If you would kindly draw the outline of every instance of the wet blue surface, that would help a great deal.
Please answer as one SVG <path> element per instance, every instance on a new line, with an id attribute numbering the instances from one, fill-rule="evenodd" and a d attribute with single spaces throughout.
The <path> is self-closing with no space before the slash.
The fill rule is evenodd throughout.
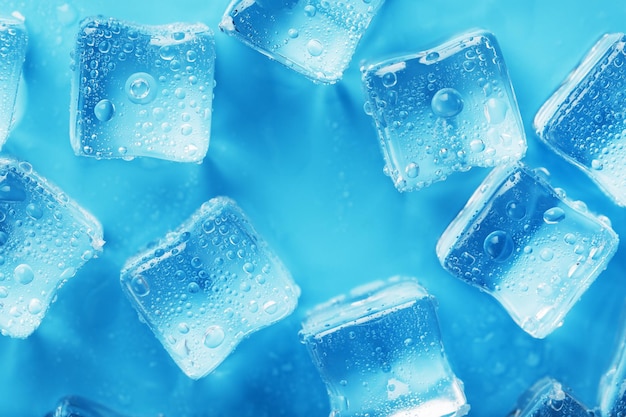
<path id="1" fill-rule="evenodd" d="M 383 160 L 371 118 L 364 113 L 359 67 L 363 63 L 428 49 L 461 32 L 481 26 L 495 34 L 504 53 L 530 146 L 525 161 L 531 166 L 546 166 L 552 173 L 552 185 L 564 187 L 571 198 L 584 200 L 592 211 L 607 215 L 620 236 L 626 231 L 625 210 L 613 204 L 586 175 L 552 153 L 533 133 L 532 121 L 538 109 L 602 34 L 624 30 L 626 6 L 618 1 L 565 2 L 475 0 L 469 5 L 457 0 L 430 1 L 388 0 L 372 22 L 341 82 L 331 86 L 317 85 L 217 30 L 227 2 L 223 0 L 49 2 L 4 0 L 0 6 L 3 13 L 17 9 L 26 17 L 30 38 L 20 119 L 1 152 L 29 161 L 35 169 L 102 221 L 106 243 L 102 256 L 89 262 L 61 290 L 38 330 L 26 340 L 0 337 L 0 415 L 20 417 L 45 415 L 62 395 L 79 394 L 131 416 L 327 416 L 329 408 L 325 387 L 297 335 L 306 310 L 359 284 L 399 274 L 416 276 L 424 287 L 437 298 L 442 337 L 453 371 L 464 382 L 471 416 L 505 416 L 522 393 L 539 378 L 549 374 L 570 388 L 575 397 L 590 407 L 596 406 L 598 381 L 610 363 L 626 295 L 623 247 L 568 315 L 563 326 L 543 340 L 535 340 L 520 329 L 494 300 L 450 275 L 440 267 L 435 251 L 437 239 L 486 175 L 487 169 L 474 169 L 417 192 L 400 194 L 382 172 Z M 126 259 L 188 218 L 206 200 L 219 194 L 234 198 L 289 269 L 302 290 L 299 307 L 288 319 L 252 335 L 210 375 L 194 382 L 179 370 L 122 293 L 118 275 Z M 102 160 L 74 156 L 69 142 L 70 56 L 80 18 L 100 14 L 148 25 L 201 20 L 216 33 L 216 84 L 209 150 L 203 164 L 183 164 L 150 159 Z"/>

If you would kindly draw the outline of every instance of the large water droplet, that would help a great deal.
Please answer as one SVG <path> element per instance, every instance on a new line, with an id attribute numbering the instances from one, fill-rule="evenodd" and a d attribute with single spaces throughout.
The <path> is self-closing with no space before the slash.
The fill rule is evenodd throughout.
<path id="1" fill-rule="evenodd" d="M 114 115 L 115 111 L 115 107 L 111 101 L 107 99 L 103 99 L 98 102 L 94 107 L 94 114 L 98 120 L 105 122 L 110 120 Z"/>
<path id="2" fill-rule="evenodd" d="M 136 296 L 145 296 L 149 294 L 150 290 L 149 285 L 143 276 L 137 275 L 132 278 L 130 283 L 131 289 Z"/>
<path id="3" fill-rule="evenodd" d="M 546 224 L 553 224 L 557 223 L 561 221 L 565 218 L 565 212 L 562 208 L 558 207 L 554 207 L 545 211 L 543 215 L 543 218 Z"/>
<path id="4" fill-rule="evenodd" d="M 443 88 L 435 93 L 431 102 L 431 107 L 434 114 L 439 117 L 450 118 L 459 114 L 462 110 L 464 104 L 460 93 L 456 90 L 452 88 Z"/>
<path id="5" fill-rule="evenodd" d="M 315 16 L 316 12 L 316 10 L 315 6 L 312 5 L 308 5 L 304 7 L 304 11 L 306 15 L 306 16 L 311 17 Z"/>
<path id="6" fill-rule="evenodd" d="M 28 308 L 29 313 L 34 314 L 39 314 L 43 309 L 43 305 L 42 301 L 37 298 L 34 298 L 29 301 Z"/>
<path id="7" fill-rule="evenodd" d="M 273 314 L 277 312 L 278 306 L 276 302 L 277 301 L 271 300 L 264 303 L 263 308 L 265 312 L 269 314 Z"/>
<path id="8" fill-rule="evenodd" d="M 36 220 L 40 219 L 43 215 L 43 211 L 41 207 L 39 205 L 32 203 L 31 203 L 27 205 L 26 210 L 27 215 Z"/>
<path id="9" fill-rule="evenodd" d="M 395 73 L 393 72 L 386 72 L 382 77 L 382 82 L 385 87 L 390 88 L 396 85 L 397 81 L 397 77 Z"/>
<path id="10" fill-rule="evenodd" d="M 411 162 L 412 163 L 407 164 L 405 168 L 405 172 L 408 178 L 416 178 L 419 174 L 419 165 L 415 163 Z"/>
<path id="11" fill-rule="evenodd" d="M 225 338 L 225 333 L 221 326 L 217 325 L 212 326 L 208 327 L 205 333 L 203 343 L 208 348 L 216 348 L 220 346 L 223 342 Z"/>
<path id="12" fill-rule="evenodd" d="M 34 277 L 35 277 L 34 272 L 31 267 L 27 264 L 19 264 L 14 270 L 14 276 L 17 282 L 26 285 L 33 281 Z"/>
<path id="13" fill-rule="evenodd" d="M 157 84 L 155 79 L 150 74 L 143 72 L 139 72 L 131 75 L 127 80 L 125 86 L 125 91 L 130 101 L 139 104 L 146 104 L 152 101 L 156 97 L 157 91 Z"/>
<path id="14" fill-rule="evenodd" d="M 491 233 L 485 238 L 483 246 L 484 252 L 491 257 L 494 261 L 503 262 L 507 260 L 512 254 L 514 250 L 514 243 L 510 235 L 504 231 L 499 230 Z"/>
<path id="15" fill-rule="evenodd" d="M 310 55 L 315 57 L 321 55 L 323 51 L 324 47 L 322 43 L 319 40 L 315 39 L 311 39 L 307 44 L 307 50 Z"/>
<path id="16" fill-rule="evenodd" d="M 524 205 L 518 202 L 514 201 L 510 201 L 506 207 L 506 212 L 508 217 L 515 220 L 520 220 L 524 218 L 526 214 L 526 209 Z"/>

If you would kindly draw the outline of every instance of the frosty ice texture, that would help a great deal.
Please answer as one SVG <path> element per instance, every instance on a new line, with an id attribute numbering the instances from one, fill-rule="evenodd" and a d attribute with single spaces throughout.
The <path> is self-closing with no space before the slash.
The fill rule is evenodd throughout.
<path id="1" fill-rule="evenodd" d="M 84 398 L 76 396 L 69 396 L 60 400 L 55 409 L 46 415 L 46 417 L 125 417 L 104 406 Z"/>
<path id="2" fill-rule="evenodd" d="M 70 130 L 72 147 L 77 155 L 105 158 L 130 158 L 140 156 L 187 162 L 201 162 L 208 149 L 213 98 L 215 53 L 213 34 L 205 24 L 174 23 L 162 26 L 141 26 L 113 19 L 94 18 L 82 20 L 77 38 L 74 55 Z"/>
<path id="3" fill-rule="evenodd" d="M 600 406 L 600 412 L 603 417 L 622 417 L 626 416 L 626 322 L 622 321 L 623 327 L 620 340 L 614 355 L 614 357 L 609 369 L 603 377 L 599 388 Z"/>
<path id="4" fill-rule="evenodd" d="M 339 80 L 349 64 L 358 43 L 374 16 L 385 0 L 233 0 L 228 7 L 220 24 L 220 29 L 226 33 L 235 37 L 259 52 L 303 74 L 312 80 L 323 83 L 333 83 Z"/>
<path id="5" fill-rule="evenodd" d="M 376 282 L 353 290 L 348 297 L 341 296 L 315 308 L 303 324 L 301 336 L 327 387 L 331 404 L 331 416 L 340 417 L 359 416 L 462 416 L 468 412 L 462 383 L 453 373 L 444 352 L 433 298 L 414 280 L 397 278 L 384 282 Z"/>
<path id="6" fill-rule="evenodd" d="M 492 33 L 474 30 L 433 49 L 411 55 L 395 58 L 362 68 L 362 77 L 366 96 L 365 111 L 374 118 L 385 160 L 385 173 L 390 176 L 399 192 L 417 190 L 447 178 L 452 172 L 468 170 L 472 167 L 490 167 L 522 159 L 526 149 L 526 141 L 516 99 L 498 43 Z"/>
<path id="7" fill-rule="evenodd" d="M 617 249 L 618 238 L 605 217 L 597 217 L 588 212 L 584 203 L 571 201 L 565 197 L 564 192 L 553 189 L 545 178 L 545 171 L 534 171 L 519 163 L 495 168 L 473 195 L 465 207 L 442 235 L 437 245 L 437 253 L 443 267 L 458 278 L 490 294 L 501 303 L 518 325 L 534 337 L 543 338 L 559 326 L 568 311 L 607 265 Z"/>
<path id="8" fill-rule="evenodd" d="M 0 157 L 0 330 L 3 335 L 22 338 L 27 337 L 38 327 L 57 291 L 87 261 L 102 251 L 103 244 L 101 227 L 97 220 L 71 200 L 59 189 L 34 172 L 30 164 Z"/>
<path id="9" fill-rule="evenodd" d="M 593 415 L 580 403 L 567 392 L 563 388 L 561 384 L 554 379 L 546 377 L 537 382 L 519 399 L 519 403 L 517 409 L 508 415 L 511 417 L 592 417 Z"/>
<path id="10" fill-rule="evenodd" d="M 127 261 L 121 274 L 122 287 L 139 313 L 181 369 L 191 378 L 200 378 L 209 373 L 222 362 L 245 336 L 278 321 L 291 313 L 296 307 L 299 290 L 281 262 L 257 234 L 241 210 L 230 199 L 219 197 L 207 202 L 182 225 L 149 250 Z"/>
<path id="11" fill-rule="evenodd" d="M 25 59 L 28 39 L 26 29 L 22 20 L 15 17 L 6 17 L 0 16 L 0 148 L 5 143 L 10 131 L 22 68 Z"/>
<path id="12" fill-rule="evenodd" d="M 624 86 L 626 82 L 625 49 L 626 38 L 623 33 L 606 34 L 599 40 L 584 59 L 539 111 L 534 122 L 539 137 L 558 154 L 584 171 L 593 180 L 620 206 L 626 206 L 626 90 Z"/>

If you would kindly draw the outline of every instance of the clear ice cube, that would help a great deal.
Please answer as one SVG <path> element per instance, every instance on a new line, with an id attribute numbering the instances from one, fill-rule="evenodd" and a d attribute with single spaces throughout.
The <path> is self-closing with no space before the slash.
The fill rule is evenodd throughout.
<path id="1" fill-rule="evenodd" d="M 472 167 L 491 167 L 522 159 L 526 150 L 526 140 L 517 103 L 502 53 L 493 34 L 485 31 L 472 31 L 464 34 L 433 49 L 406 56 L 394 58 L 362 68 L 362 77 L 366 98 L 364 109 L 374 119 L 385 161 L 385 173 L 390 176 L 399 191 L 414 191 L 446 179 L 451 173 L 468 170 Z"/>
<path id="2" fill-rule="evenodd" d="M 200 162 L 205 157 L 209 143 L 213 93 L 215 52 L 213 33 L 206 25 L 199 23 L 194 24 L 176 23 L 160 26 L 143 26 L 110 18 L 88 18 L 81 22 L 74 53 L 70 132 L 72 148 L 77 155 L 101 158 L 119 158 L 150 157 L 183 162 Z"/>
<path id="3" fill-rule="evenodd" d="M 251 333 L 276 322 L 290 314 L 296 308 L 299 289 L 280 260 L 256 232 L 242 211 L 228 198 L 218 197 L 208 201 L 182 225 L 148 250 L 128 260 L 121 273 L 122 286 L 135 308 L 180 368 L 191 378 L 201 378 L 216 368 L 234 349 L 241 340 Z"/>
<path id="4" fill-rule="evenodd" d="M 219 26 L 222 31 L 238 39 L 254 49 L 317 82 L 326 83 L 334 83 L 340 79 L 350 62 L 358 43 L 384 0 L 233 0 L 228 7 Z"/>
<path id="5" fill-rule="evenodd" d="M 3 335 L 22 338 L 29 336 L 39 325 L 59 288 L 70 278 L 74 276 L 79 268 L 103 249 L 102 228 L 97 220 L 71 200 L 60 189 L 37 174 L 29 163 L 0 157 L 0 330 Z"/>
<path id="6" fill-rule="evenodd" d="M 618 239 L 607 218 L 590 213 L 583 202 L 569 200 L 562 190 L 557 191 L 547 181 L 547 170 L 531 170 L 520 163 L 495 168 L 476 191 L 462 210 L 441 236 L 437 245 L 437 253 L 442 266 L 453 275 L 496 298 L 519 326 L 535 338 L 543 338 L 560 326 L 564 317 L 591 284 L 605 268 L 617 249 Z"/>
<path id="7" fill-rule="evenodd" d="M 626 106 L 626 91 L 623 86 L 626 81 L 625 51 L 626 37 L 623 33 L 605 34 L 594 46 L 589 53 L 541 108 L 535 117 L 534 125 L 540 138 L 559 155 L 585 172 L 617 205 L 626 206 Z"/>
<path id="8" fill-rule="evenodd" d="M 374 416 L 463 416 L 469 411 L 461 382 L 453 373 L 443 349 L 434 299 L 415 280 L 395 277 L 385 282 L 376 282 L 355 289 L 347 296 L 341 296 L 316 307 L 309 315 L 303 324 L 301 336 L 327 387 L 331 405 L 331 416 L 341 417 Z"/>
<path id="9" fill-rule="evenodd" d="M 28 39 L 26 28 L 23 21 L 17 17 L 6 17 L 0 16 L 0 148 L 5 143 L 8 137 L 13 120 L 15 104 L 23 65 L 26 54 Z"/>
<path id="10" fill-rule="evenodd" d="M 68 396 L 61 399 L 54 410 L 46 415 L 46 417 L 124 417 L 124 416 L 102 405 L 82 397 L 76 396 Z"/>
<path id="11" fill-rule="evenodd" d="M 620 339 L 611 364 L 608 370 L 602 377 L 599 389 L 599 393 L 600 401 L 599 400 L 600 415 L 604 417 L 621 417 L 626 416 L 626 321 L 622 320 L 622 330 Z"/>
<path id="12" fill-rule="evenodd" d="M 591 417 L 594 415 L 588 411 L 586 407 L 579 402 L 566 391 L 561 384 L 552 378 L 547 377 L 538 381 L 526 392 L 521 396 L 518 402 L 517 408 L 508 415 L 511 417 Z"/>

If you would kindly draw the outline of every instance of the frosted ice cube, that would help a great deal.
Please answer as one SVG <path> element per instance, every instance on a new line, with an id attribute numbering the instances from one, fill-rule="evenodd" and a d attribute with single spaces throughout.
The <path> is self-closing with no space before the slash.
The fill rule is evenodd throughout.
<path id="1" fill-rule="evenodd" d="M 110 18 L 89 18 L 81 22 L 74 53 L 71 114 L 71 141 L 75 154 L 100 158 L 130 158 L 140 156 L 187 162 L 200 162 L 208 150 L 213 97 L 215 49 L 212 31 L 203 24 L 176 23 L 160 26 L 142 26 Z"/>
<path id="2" fill-rule="evenodd" d="M 27 337 L 38 327 L 57 291 L 84 263 L 103 250 L 102 229 L 97 220 L 71 200 L 58 188 L 34 172 L 30 164 L 0 157 L 0 330 L 4 335 L 23 338 Z"/>
<path id="3" fill-rule="evenodd" d="M 625 49 L 626 37 L 623 33 L 605 34 L 594 46 L 585 58 L 541 108 L 535 118 L 534 123 L 538 136 L 559 155 L 581 169 L 611 198 L 620 206 L 626 206 L 626 90 L 624 86 L 626 82 Z"/>
<path id="4" fill-rule="evenodd" d="M 620 417 L 626 415 L 626 322 L 622 321 L 623 327 L 618 345 L 615 351 L 613 360 L 608 370 L 602 378 L 599 389 L 599 395 L 600 399 L 599 403 L 600 413 L 602 417 Z"/>
<path id="5" fill-rule="evenodd" d="M 526 152 L 526 141 L 520 114 L 503 56 L 494 35 L 485 31 L 474 31 L 462 35 L 435 48 L 411 55 L 394 58 L 362 68 L 362 78 L 366 96 L 365 111 L 373 117 L 378 133 L 385 161 L 385 173 L 390 176 L 399 192 L 417 190 L 447 178 L 452 173 L 476 167 L 489 167 L 520 160 Z"/>
<path id="6" fill-rule="evenodd" d="M 82 397 L 74 396 L 68 396 L 61 399 L 54 410 L 46 415 L 46 417 L 125 417 L 102 405 Z"/>
<path id="7" fill-rule="evenodd" d="M 518 325 L 534 337 L 543 338 L 560 326 L 564 317 L 590 285 L 605 268 L 617 249 L 618 239 L 607 218 L 594 215 L 588 212 L 584 203 L 571 201 L 551 186 L 546 179 L 547 171 L 531 170 L 521 163 L 495 168 L 476 191 L 467 204 L 441 236 L 437 245 L 437 253 L 442 266 L 456 277 L 488 293 L 499 301 Z"/>
<path id="8" fill-rule="evenodd" d="M 537 382 L 525 393 L 519 399 L 517 408 L 508 415 L 511 417 L 589 417 L 594 416 L 585 407 L 568 393 L 559 382 L 551 378 L 547 377 Z"/>
<path id="9" fill-rule="evenodd" d="M 349 296 L 341 296 L 315 308 L 303 324 L 301 336 L 327 387 L 332 410 L 331 416 L 463 416 L 469 411 L 461 382 L 452 371 L 444 352 L 433 298 L 413 279 L 394 278 L 385 282 L 376 282 L 353 290 Z"/>
<path id="10" fill-rule="evenodd" d="M 216 368 L 234 349 L 241 340 L 251 333 L 278 321 L 291 313 L 296 307 L 299 289 L 282 263 L 258 235 L 242 212 L 231 199 L 219 197 L 208 201 L 174 232 L 170 233 L 154 247 L 128 260 L 121 274 L 122 286 L 135 308 L 180 368 L 191 378 L 201 378 Z"/>
<path id="11" fill-rule="evenodd" d="M 254 49 L 315 81 L 323 83 L 333 83 L 339 80 L 350 62 L 358 43 L 374 16 L 385 0 L 233 0 L 228 7 L 219 26 L 222 31 L 238 39 Z"/>
<path id="12" fill-rule="evenodd" d="M 17 17 L 6 17 L 0 16 L 0 148 L 6 142 L 11 126 L 13 120 L 14 110 L 21 73 L 26 54 L 28 38 L 26 28 L 22 19 Z"/>

